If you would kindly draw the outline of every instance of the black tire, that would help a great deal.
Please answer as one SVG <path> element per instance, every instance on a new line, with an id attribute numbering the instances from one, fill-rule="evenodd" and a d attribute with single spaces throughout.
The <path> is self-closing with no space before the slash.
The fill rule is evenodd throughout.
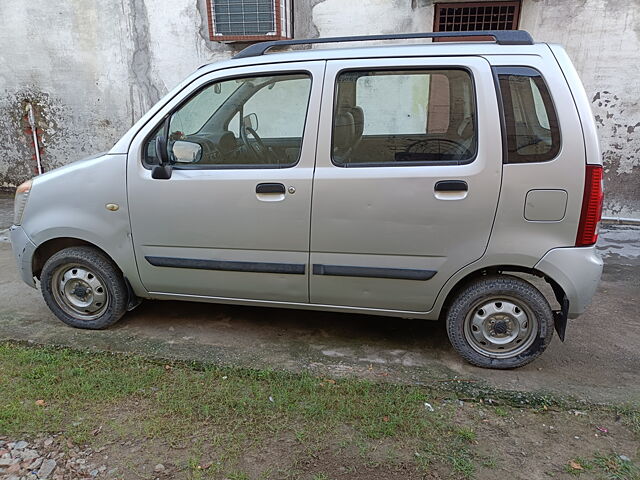
<path id="1" fill-rule="evenodd" d="M 481 367 L 496 369 L 512 369 L 526 365 L 539 356 L 547 347 L 552 339 L 554 328 L 553 314 L 550 306 L 543 294 L 530 283 L 520 278 L 508 275 L 482 276 L 470 282 L 459 292 L 449 307 L 446 319 L 448 336 L 453 347 L 468 362 Z M 474 317 L 480 322 L 484 313 L 481 305 L 503 305 L 501 298 L 520 315 L 519 305 L 525 315 L 525 321 L 521 323 L 529 328 L 526 341 L 519 346 L 513 342 L 524 341 L 516 337 L 509 345 L 513 345 L 512 354 L 509 350 L 503 353 L 495 349 L 506 348 L 497 343 L 487 342 L 485 348 L 480 344 L 485 337 L 483 327 L 487 328 L 490 337 L 500 340 L 497 336 L 491 337 L 496 332 L 492 322 L 501 321 L 506 316 L 497 310 L 495 318 L 489 315 L 481 324 L 483 330 L 478 334 L 478 324 L 473 322 Z M 508 335 L 502 331 L 506 327 L 501 324 L 499 334 Z M 506 320 L 518 325 L 515 320 Z"/>
<path id="2" fill-rule="evenodd" d="M 44 265 L 40 278 L 42 295 L 47 305 L 54 314 L 66 324 L 76 328 L 91 329 L 104 329 L 116 323 L 126 312 L 128 293 L 124 279 L 120 271 L 108 257 L 98 249 L 87 246 L 65 248 L 51 256 Z M 65 302 L 69 295 L 65 295 L 64 290 L 54 278 L 66 277 L 61 273 L 68 268 L 67 273 L 72 272 L 74 267 L 88 273 L 88 277 L 95 281 L 102 296 L 106 299 L 103 305 L 97 303 L 101 308 L 84 318 L 82 314 L 74 311 L 77 307 Z M 81 290 L 85 298 L 92 294 L 90 289 Z M 57 285 L 58 291 L 54 293 L 54 281 Z"/>

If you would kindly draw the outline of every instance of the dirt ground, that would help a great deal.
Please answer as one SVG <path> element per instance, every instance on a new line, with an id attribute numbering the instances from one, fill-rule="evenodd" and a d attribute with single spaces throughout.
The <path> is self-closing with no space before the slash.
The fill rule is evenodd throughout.
<path id="1" fill-rule="evenodd" d="M 579 478 L 585 480 L 607 479 L 638 480 L 640 472 L 634 460 L 638 454 L 637 437 L 612 414 L 600 416 L 576 411 L 516 409 L 502 408 L 497 416 L 495 410 L 476 403 L 461 402 L 456 408 L 454 421 L 468 437 L 469 464 L 463 464 L 465 456 L 460 457 L 461 464 L 454 468 L 444 458 L 421 465 L 418 444 L 402 444 L 386 439 L 363 441 L 350 433 L 347 427 L 328 443 L 310 446 L 296 437 L 293 432 L 281 432 L 269 440 L 246 446 L 230 468 L 233 473 L 224 475 L 220 462 L 220 448 L 196 430 L 190 440 L 176 442 L 166 438 L 147 438 L 115 436 L 113 428 L 102 429 L 91 444 L 73 444 L 61 433 L 29 439 L 29 447 L 45 458 L 56 459 L 57 469 L 53 480 L 104 478 L 109 479 L 229 479 L 382 480 L 435 480 L 472 478 L 476 480 L 494 480 L 498 478 L 525 480 L 552 478 L 562 479 Z M 136 408 L 132 406 L 116 415 L 106 413 L 105 421 L 122 421 L 122 415 L 135 416 Z M 3 443 L 0 435 L 0 452 Z"/>
<path id="2" fill-rule="evenodd" d="M 500 478 L 523 480 L 551 478 L 565 479 L 574 478 L 578 472 L 583 480 L 606 478 L 600 469 L 588 470 L 595 455 L 613 452 L 634 458 L 638 451 L 638 443 L 633 434 L 611 416 L 609 428 L 594 424 L 594 418 L 555 410 L 541 413 L 524 410 L 512 410 L 500 418 L 489 412 L 482 406 L 472 403 L 464 403 L 456 408 L 457 423 L 475 433 L 470 441 L 477 457 L 481 460 L 473 475 L 475 480 L 494 480 Z M 389 442 L 382 440 L 373 442 L 364 449 L 359 448 L 356 442 L 346 442 L 341 445 L 338 438 L 332 446 L 308 455 L 292 435 L 277 438 L 258 449 L 252 449 L 239 459 L 238 466 L 251 479 L 262 478 L 268 470 L 276 474 L 268 478 L 376 480 L 430 480 L 454 478 L 463 478 L 464 474 L 452 474 L 450 466 L 435 464 L 425 472 L 415 469 L 415 453 L 410 444 L 401 450 L 390 448 Z M 166 458 L 167 444 L 162 441 L 151 441 L 152 455 L 144 456 L 143 470 L 139 462 L 138 449 L 124 449 L 118 444 L 109 445 L 102 453 L 117 458 L 120 465 L 137 465 L 129 471 L 139 475 L 145 471 L 151 472 L 158 458 Z M 190 478 L 190 472 L 179 467 L 188 461 L 179 453 L 184 447 L 175 451 L 171 462 L 167 462 L 166 478 Z M 205 466 L 214 458 L 205 455 L 199 460 Z M 584 470 L 572 469 L 571 462 L 577 460 Z M 608 433 L 599 432 L 598 427 L 607 429 Z M 210 452 L 214 450 L 203 446 L 203 451 Z"/>
<path id="3" fill-rule="evenodd" d="M 7 393 L 0 400 L 0 478 L 7 480 L 173 479 L 258 480 L 348 480 L 427 479 L 469 480 L 571 478 L 610 480 L 640 480 L 639 448 L 640 410 L 567 403 L 541 398 L 522 406 L 516 396 L 468 397 L 463 394 L 425 387 L 301 375 L 273 371 L 209 367 L 180 362 L 164 363 L 131 355 L 95 353 L 0 343 L 0 389 Z"/>
<path id="4" fill-rule="evenodd" d="M 134 352 L 161 357 L 210 362 L 218 364 L 292 370 L 385 379 L 398 382 L 431 384 L 454 378 L 485 382 L 495 388 L 522 391 L 545 391 L 595 402 L 623 402 L 640 400 L 640 304 L 640 227 L 612 226 L 603 229 L 599 247 L 605 259 L 605 269 L 601 285 L 587 314 L 569 324 L 566 341 L 562 343 L 555 337 L 547 351 L 532 364 L 514 371 L 493 371 L 476 368 L 462 361 L 449 345 L 444 327 L 441 323 L 370 316 L 177 302 L 148 301 L 126 316 L 120 323 L 106 331 L 85 331 L 72 329 L 59 322 L 47 309 L 38 291 L 26 287 L 19 278 L 9 244 L 3 237 L 0 223 L 0 340 L 15 340 L 101 350 Z"/>

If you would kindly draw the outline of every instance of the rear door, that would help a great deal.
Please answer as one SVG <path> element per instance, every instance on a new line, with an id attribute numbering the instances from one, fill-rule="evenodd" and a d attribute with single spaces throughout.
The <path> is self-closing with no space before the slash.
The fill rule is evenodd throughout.
<path id="1" fill-rule="evenodd" d="M 489 240 L 500 190 L 502 159 L 501 128 L 492 73 L 488 62 L 479 56 L 448 58 L 377 59 L 328 62 L 325 77 L 312 205 L 310 298 L 312 303 L 404 311 L 424 312 L 430 309 L 440 288 L 454 272 L 482 256 Z"/>

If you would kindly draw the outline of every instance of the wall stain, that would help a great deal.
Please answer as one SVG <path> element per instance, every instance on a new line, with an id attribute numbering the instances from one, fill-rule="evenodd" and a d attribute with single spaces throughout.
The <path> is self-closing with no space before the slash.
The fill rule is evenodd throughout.
<path id="1" fill-rule="evenodd" d="M 28 103 L 32 105 L 36 122 L 42 165 L 45 172 L 108 148 L 122 133 L 120 124 L 103 117 L 82 116 L 84 112 L 79 112 L 64 103 L 62 99 L 50 93 L 43 91 L 38 85 L 32 84 L 13 90 L 5 90 L 0 98 L 0 130 L 2 134 L 0 145 L 0 187 L 11 188 L 36 175 L 36 162 L 32 136 L 25 108 Z"/>
<path id="2" fill-rule="evenodd" d="M 166 89 L 157 86 L 153 81 L 152 58 L 150 46 L 149 20 L 145 0 L 129 0 L 130 23 L 129 22 L 133 46 L 129 68 L 133 83 L 130 88 L 130 98 L 134 117 L 143 115 L 147 110 L 161 99 Z"/>
<path id="3" fill-rule="evenodd" d="M 33 86 L 26 86 L 13 93 L 6 92 L 5 96 L 0 100 L 0 129 L 3 133 L 3 140 L 0 144 L 0 157 L 14 160 L 10 162 L 4 162 L 0 164 L 0 187 L 12 187 L 33 176 L 36 172 L 36 162 L 32 135 L 26 111 L 27 104 L 32 104 L 36 124 L 42 164 L 45 171 L 55 168 L 60 165 L 49 154 L 49 149 L 56 149 L 68 133 L 66 128 L 61 120 L 63 108 L 59 99 L 55 98 Z"/>
<path id="4" fill-rule="evenodd" d="M 637 102 L 629 103 L 620 100 L 618 96 L 607 90 L 603 90 L 592 97 L 592 107 L 594 111 L 594 116 L 598 130 L 604 166 L 605 200 L 605 215 L 634 216 L 634 212 L 640 211 L 640 184 L 637 180 L 640 170 L 640 130 L 636 130 L 640 125 L 640 110 Z M 622 122 L 622 113 L 625 109 L 635 113 L 628 112 L 625 116 L 627 121 Z"/>
<path id="5" fill-rule="evenodd" d="M 434 2 L 434 0 L 411 0 L 411 9 L 414 10 L 418 8 L 423 8 L 431 6 Z"/>

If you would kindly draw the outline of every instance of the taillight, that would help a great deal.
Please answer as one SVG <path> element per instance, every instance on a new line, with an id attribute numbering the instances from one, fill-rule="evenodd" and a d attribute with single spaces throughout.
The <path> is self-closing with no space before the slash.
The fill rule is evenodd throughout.
<path id="1" fill-rule="evenodd" d="M 601 165 L 586 165 L 584 194 L 583 199 L 579 226 L 575 245 L 579 247 L 592 245 L 596 243 L 598 236 L 598 229 L 602 214 L 603 196 L 604 198 L 602 185 L 603 173 L 603 169 Z"/>

